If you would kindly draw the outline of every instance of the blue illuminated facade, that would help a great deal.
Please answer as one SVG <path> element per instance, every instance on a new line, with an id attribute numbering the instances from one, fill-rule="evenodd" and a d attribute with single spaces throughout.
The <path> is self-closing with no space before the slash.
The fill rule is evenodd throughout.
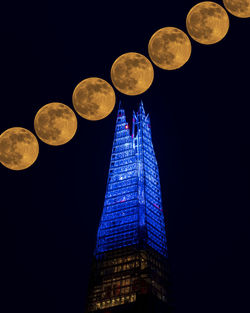
<path id="1" fill-rule="evenodd" d="M 167 250 L 165 226 L 162 204 L 159 172 L 151 137 L 151 126 L 149 115 L 145 114 L 143 104 L 141 101 L 137 114 L 133 113 L 132 132 L 131 134 L 127 123 L 124 109 L 120 105 L 118 112 L 108 178 L 103 211 L 97 235 L 97 240 L 95 252 L 95 257 L 105 252 L 136 244 L 141 245 L 146 244 L 165 257 L 167 256 Z"/>

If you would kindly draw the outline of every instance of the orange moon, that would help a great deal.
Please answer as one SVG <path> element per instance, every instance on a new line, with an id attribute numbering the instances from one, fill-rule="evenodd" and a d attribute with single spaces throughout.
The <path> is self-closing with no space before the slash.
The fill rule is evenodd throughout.
<path id="1" fill-rule="evenodd" d="M 250 17 L 250 0 L 223 0 L 224 5 L 225 7 L 231 14 L 241 18 L 246 18 Z"/>
<path id="2" fill-rule="evenodd" d="M 144 93 L 151 85 L 153 81 L 154 76 L 154 72 L 153 67 L 151 63 L 145 56 L 138 53 L 130 52 L 131 53 L 126 53 L 117 58 L 113 64 L 111 70 L 111 79 L 116 89 L 122 93 L 128 95 L 138 95 Z"/>
<path id="3" fill-rule="evenodd" d="M 39 145 L 37 140 L 34 134 L 28 130 L 24 128 L 18 127 L 14 127 L 6 130 L 0 136 L 0 162 L 6 167 L 12 170 L 22 170 L 27 168 L 31 166 L 36 160 L 38 156 L 39 150 Z"/>
<path id="4" fill-rule="evenodd" d="M 116 102 L 116 98 L 114 90 L 110 84 L 101 78 L 92 77 L 84 80 L 79 83 L 74 90 L 72 98 L 74 108 L 79 115 L 84 118 L 90 120 L 95 121 L 100 120 L 108 116 L 113 110 Z"/>
<path id="5" fill-rule="evenodd" d="M 75 114 L 69 107 L 64 104 L 55 102 L 44 105 L 42 108 L 40 108 L 35 117 L 34 121 L 34 125 L 35 131 L 37 135 L 41 140 L 47 144 L 55 146 L 62 145 L 66 143 L 72 139 L 76 132 L 77 128 L 77 120 Z"/>
<path id="6" fill-rule="evenodd" d="M 190 36 L 196 41 L 202 44 L 210 45 L 216 43 L 220 41 L 224 38 L 228 31 L 229 27 L 229 18 L 227 13 L 224 8 L 216 3 L 208 1 L 199 3 L 190 9 L 186 19 L 186 24 L 187 30 Z"/>
<path id="7" fill-rule="evenodd" d="M 148 49 L 149 55 L 154 64 L 159 67 L 166 70 L 171 70 L 178 69 L 186 63 L 190 57 L 191 53 L 191 43 L 188 37 L 184 32 L 177 28 L 173 27 L 166 27 L 160 29 L 153 34 L 150 40 L 148 45 Z"/>

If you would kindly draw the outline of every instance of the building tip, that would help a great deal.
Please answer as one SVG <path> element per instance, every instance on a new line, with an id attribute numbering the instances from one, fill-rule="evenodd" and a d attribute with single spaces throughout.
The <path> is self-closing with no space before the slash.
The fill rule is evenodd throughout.
<path id="1" fill-rule="evenodd" d="M 122 109 L 123 109 L 121 100 L 119 100 L 119 105 L 118 106 L 119 110 Z"/>
<path id="2" fill-rule="evenodd" d="M 144 112 L 145 113 L 143 101 L 141 100 L 139 104 L 139 111 Z"/>

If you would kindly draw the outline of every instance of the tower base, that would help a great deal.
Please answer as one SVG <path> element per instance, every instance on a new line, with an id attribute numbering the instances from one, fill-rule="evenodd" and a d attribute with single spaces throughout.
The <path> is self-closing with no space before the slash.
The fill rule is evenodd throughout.
<path id="1" fill-rule="evenodd" d="M 98 255 L 94 258 L 89 286 L 88 300 L 86 312 L 113 313 L 141 313 L 167 313 L 172 312 L 172 307 L 170 303 L 170 284 L 169 280 L 167 259 L 147 245 L 142 246 L 134 245 L 110 251 Z"/>

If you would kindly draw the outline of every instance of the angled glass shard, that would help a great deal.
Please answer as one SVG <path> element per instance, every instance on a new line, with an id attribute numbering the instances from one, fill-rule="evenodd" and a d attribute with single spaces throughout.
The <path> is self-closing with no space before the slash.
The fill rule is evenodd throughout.
<path id="1" fill-rule="evenodd" d="M 151 125 L 149 117 L 145 112 L 142 101 L 137 113 L 133 113 L 132 127 L 130 131 L 126 118 L 124 108 L 119 104 L 107 183 L 104 205 L 98 231 L 90 279 L 87 306 L 87 312 L 111 312 L 116 313 L 120 312 L 167 313 L 171 312 L 169 285 L 169 275 L 167 259 L 167 244 L 160 185 L 159 172 L 151 137 Z"/>

